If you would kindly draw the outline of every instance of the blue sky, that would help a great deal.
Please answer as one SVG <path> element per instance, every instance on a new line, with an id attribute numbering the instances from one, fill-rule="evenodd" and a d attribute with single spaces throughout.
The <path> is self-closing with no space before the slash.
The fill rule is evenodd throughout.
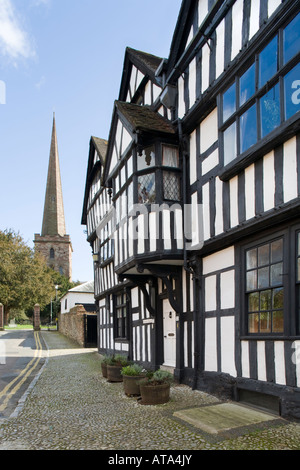
<path id="1" fill-rule="evenodd" d="M 0 86 L 0 178 L 0 230 L 10 228 L 20 233 L 31 248 L 34 234 L 41 231 L 53 115 L 55 110 L 67 232 L 71 236 L 73 247 L 73 280 L 87 281 L 93 278 L 91 250 L 81 225 L 81 219 L 90 135 L 108 139 L 114 100 L 118 98 L 125 51 L 127 46 L 163 57 L 168 57 L 172 38 L 182 0 L 0 0 Z"/>

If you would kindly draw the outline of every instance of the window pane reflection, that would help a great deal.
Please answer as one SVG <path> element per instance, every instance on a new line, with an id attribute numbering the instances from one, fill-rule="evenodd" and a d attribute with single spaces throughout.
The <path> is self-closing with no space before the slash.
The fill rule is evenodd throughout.
<path id="1" fill-rule="evenodd" d="M 296 64 L 298 65 L 292 69 L 284 78 L 285 107 L 285 119 L 288 119 L 300 110 L 300 64 Z"/>
<path id="2" fill-rule="evenodd" d="M 244 104 L 255 92 L 255 64 L 253 64 L 242 76 L 240 79 L 240 106 Z"/>
<path id="3" fill-rule="evenodd" d="M 256 249 L 248 250 L 247 253 L 247 269 L 257 268 L 257 249 L 255 248 Z"/>
<path id="4" fill-rule="evenodd" d="M 137 170 L 139 171 L 145 169 L 146 169 L 155 165 L 155 148 L 156 147 L 152 146 L 151 147 L 144 149 L 141 155 L 138 155 L 137 160 Z"/>
<path id="5" fill-rule="evenodd" d="M 274 38 L 265 48 L 260 54 L 259 59 L 259 87 L 261 87 L 277 72 L 278 56 L 278 39 L 276 35 Z"/>
<path id="6" fill-rule="evenodd" d="M 254 144 L 256 143 L 257 139 L 257 130 L 256 109 L 256 105 L 254 105 L 242 115 L 240 119 L 240 149 L 241 153 L 242 153 Z"/>
<path id="7" fill-rule="evenodd" d="M 261 110 L 261 132 L 263 138 L 265 136 L 280 125 L 280 99 L 279 84 L 278 84 L 273 88 L 261 98 L 260 102 Z"/>
<path id="8" fill-rule="evenodd" d="M 237 154 L 236 137 L 236 123 L 233 123 L 224 133 L 223 135 L 224 139 L 224 165 L 228 164 L 230 162 L 235 159 Z"/>
<path id="9" fill-rule="evenodd" d="M 156 194 L 155 185 L 155 173 L 150 173 L 152 174 L 148 174 L 141 176 L 138 177 L 138 202 L 141 203 L 154 203 L 155 201 Z"/>
<path id="10" fill-rule="evenodd" d="M 236 88 L 235 83 L 224 93 L 223 98 L 223 121 L 226 121 L 236 110 Z"/>
<path id="11" fill-rule="evenodd" d="M 283 36 L 284 46 L 284 63 L 288 62 L 294 55 L 300 51 L 300 38 L 299 34 L 300 28 L 300 14 L 298 14 L 289 24 L 284 30 Z"/>

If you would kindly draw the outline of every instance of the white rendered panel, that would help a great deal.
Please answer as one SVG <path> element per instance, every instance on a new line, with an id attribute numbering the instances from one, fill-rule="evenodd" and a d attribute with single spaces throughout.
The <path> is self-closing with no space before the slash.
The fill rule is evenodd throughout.
<path id="1" fill-rule="evenodd" d="M 249 378 L 250 378 L 250 372 L 249 353 L 249 342 L 247 341 L 241 341 L 241 357 L 242 373 L 242 377 Z"/>
<path id="2" fill-rule="evenodd" d="M 193 184 L 196 180 L 197 182 L 197 164 L 196 145 L 196 136 L 197 134 L 195 129 L 190 136 L 190 184 Z"/>
<path id="3" fill-rule="evenodd" d="M 204 367 L 206 371 L 218 371 L 217 362 L 217 335 L 216 318 L 207 318 L 205 321 L 205 367 Z"/>
<path id="4" fill-rule="evenodd" d="M 218 126 L 217 107 L 200 123 L 200 152 L 203 153 L 212 145 L 218 140 Z"/>
<path id="5" fill-rule="evenodd" d="M 221 295 L 221 309 L 227 309 L 234 308 L 235 304 L 235 270 L 232 270 L 221 273 L 220 277 Z"/>
<path id="6" fill-rule="evenodd" d="M 209 86 L 209 72 L 210 66 L 209 68 L 210 62 L 210 49 L 207 43 L 202 48 L 202 88 L 201 90 L 203 94 Z"/>
<path id="7" fill-rule="evenodd" d="M 293 138 L 284 143 L 283 160 L 283 184 L 284 198 L 284 202 L 287 202 L 297 197 L 298 196 L 297 177 L 297 159 L 296 154 L 297 150 L 296 137 Z"/>
<path id="8" fill-rule="evenodd" d="M 227 373 L 235 377 L 236 376 L 235 357 L 235 316 L 226 317 L 226 316 L 221 318 L 221 368 L 222 372 Z"/>
<path id="9" fill-rule="evenodd" d="M 266 373 L 266 364 L 265 345 L 265 341 L 258 341 L 257 344 L 257 368 L 258 380 L 266 381 L 267 380 Z"/>
<path id="10" fill-rule="evenodd" d="M 275 382 L 278 384 L 286 385 L 285 368 L 285 359 L 284 342 L 282 341 L 275 341 L 274 345 L 275 367 Z"/>
<path id="11" fill-rule="evenodd" d="M 204 240 L 206 240 L 210 238 L 210 208 L 209 187 L 209 183 L 207 183 L 203 186 L 202 190 L 202 194 L 203 212 L 203 226 Z"/>
<path id="12" fill-rule="evenodd" d="M 282 2 L 282 0 L 268 0 L 268 16 L 271 16 L 280 5 Z"/>
<path id="13" fill-rule="evenodd" d="M 198 26 L 200 27 L 206 16 L 208 12 L 208 0 L 198 0 Z"/>
<path id="14" fill-rule="evenodd" d="M 179 118 L 183 118 L 185 114 L 185 110 L 184 91 L 184 79 L 181 75 L 178 80 L 178 116 Z"/>
<path id="15" fill-rule="evenodd" d="M 249 35 L 249 41 L 254 36 L 259 29 L 259 24 L 260 8 L 260 4 L 261 3 L 256 0 L 251 0 L 250 15 Z"/>
<path id="16" fill-rule="evenodd" d="M 231 227 L 235 227 L 239 224 L 238 211 L 238 177 L 236 176 L 230 180 L 230 221 Z"/>
<path id="17" fill-rule="evenodd" d="M 213 272 L 225 269 L 235 265 L 234 247 L 230 247 L 223 250 L 203 258 L 203 275 Z"/>
<path id="18" fill-rule="evenodd" d="M 191 62 L 189 66 L 189 106 L 190 108 L 195 104 L 196 100 L 196 58 L 194 58 Z"/>
<path id="19" fill-rule="evenodd" d="M 223 19 L 216 29 L 216 79 L 223 73 L 224 69 L 225 53 L 224 55 L 225 47 L 225 20 Z"/>
<path id="20" fill-rule="evenodd" d="M 242 36 L 243 14 L 243 6 L 244 0 L 237 0 L 233 6 L 232 11 L 232 43 L 231 60 L 233 60 L 240 51 L 242 47 Z"/>
<path id="21" fill-rule="evenodd" d="M 264 212 L 274 208 L 275 204 L 275 176 L 274 157 L 274 153 L 273 151 L 264 156 L 263 161 L 263 188 Z"/>
<path id="22" fill-rule="evenodd" d="M 202 175 L 204 175 L 210 171 L 214 168 L 219 164 L 219 153 L 217 148 L 216 150 L 211 153 L 208 157 L 203 160 L 202 165 Z"/>
<path id="23" fill-rule="evenodd" d="M 247 168 L 245 170 L 245 189 L 246 211 L 246 218 L 247 220 L 252 218 L 255 217 L 255 168 L 254 163 Z"/>
<path id="24" fill-rule="evenodd" d="M 214 276 L 209 276 L 205 278 L 205 311 L 215 311 L 217 306 L 217 302 L 216 297 L 217 297 L 216 286 L 216 282 L 217 280 L 216 275 L 212 275 Z"/>

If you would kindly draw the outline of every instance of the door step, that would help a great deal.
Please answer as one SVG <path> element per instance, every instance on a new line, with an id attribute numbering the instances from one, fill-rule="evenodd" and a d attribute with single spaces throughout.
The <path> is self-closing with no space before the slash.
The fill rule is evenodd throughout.
<path id="1" fill-rule="evenodd" d="M 166 365 L 161 365 L 160 368 L 162 370 L 170 372 L 173 376 L 174 374 L 175 367 L 170 366 Z"/>

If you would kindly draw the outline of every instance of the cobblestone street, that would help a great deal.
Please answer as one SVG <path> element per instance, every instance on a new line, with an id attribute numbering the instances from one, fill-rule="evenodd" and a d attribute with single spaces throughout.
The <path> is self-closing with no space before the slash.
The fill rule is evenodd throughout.
<path id="1" fill-rule="evenodd" d="M 174 412 L 185 409 L 218 403 L 219 399 L 198 391 L 192 391 L 189 387 L 182 385 L 174 385 L 171 390 L 171 401 L 165 405 L 151 406 L 144 406 L 138 403 L 137 399 L 125 396 L 122 383 L 109 383 L 101 376 L 100 357 L 96 350 L 87 350 L 79 348 L 58 332 L 42 332 L 41 336 L 48 347 L 48 357 L 39 377 L 13 416 L 6 420 L 0 420 L 0 450 L 107 450 L 112 451 L 131 450 L 183 451 L 214 450 L 293 450 L 300 449 L 300 425 L 276 418 L 266 423 L 234 430 L 226 434 L 210 435 L 174 417 Z"/>

